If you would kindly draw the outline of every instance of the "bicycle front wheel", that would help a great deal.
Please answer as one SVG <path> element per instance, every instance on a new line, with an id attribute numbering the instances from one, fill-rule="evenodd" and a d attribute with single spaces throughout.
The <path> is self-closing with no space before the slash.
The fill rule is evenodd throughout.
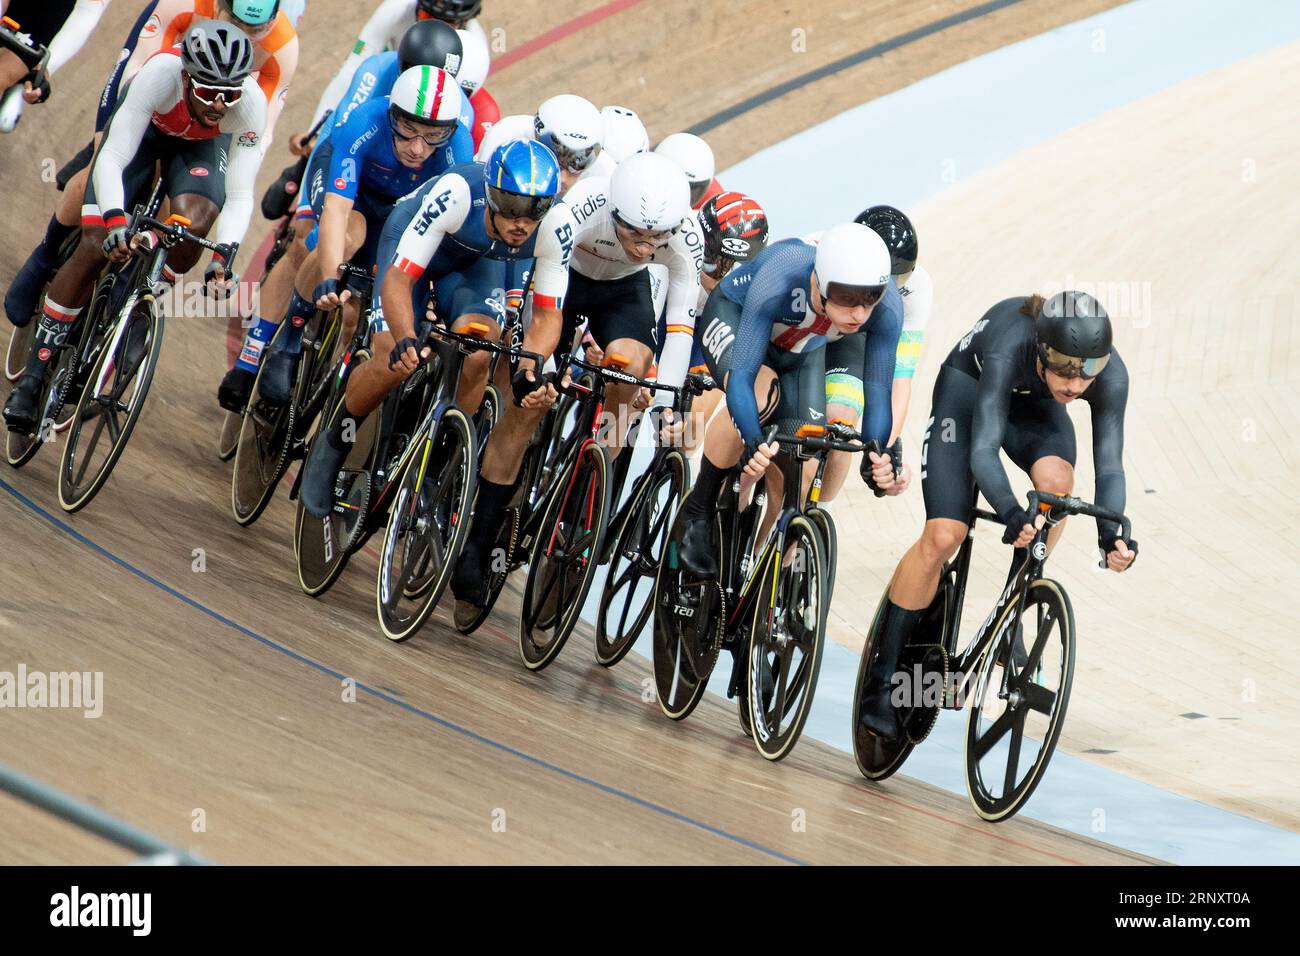
<path id="1" fill-rule="evenodd" d="M 473 425 L 460 409 L 451 407 L 442 414 L 432 437 L 425 432 L 416 439 L 424 444 L 409 457 L 393 503 L 379 561 L 376 594 L 379 622 L 386 637 L 397 642 L 406 640 L 422 627 L 438 604 L 463 546 L 476 481 L 477 444 Z"/>
<path id="2" fill-rule="evenodd" d="M 977 670 L 973 705 L 968 719 L 966 776 L 972 804 L 981 817 L 995 823 L 1009 818 L 1023 807 L 1041 780 L 1061 732 L 1072 683 L 1075 653 L 1075 626 L 1072 608 L 1063 587 L 1051 579 L 1039 579 L 1030 583 L 1023 602 L 1013 602 L 1003 613 L 993 633 L 997 636 L 986 651 Z"/>
<path id="3" fill-rule="evenodd" d="M 59 499 L 63 510 L 72 513 L 85 507 L 101 489 L 121 455 L 141 414 L 157 364 L 164 326 L 162 313 L 152 295 L 147 294 L 140 297 L 111 331 L 109 341 L 98 357 L 72 416 L 63 452 L 59 475 Z"/>
<path id="4" fill-rule="evenodd" d="M 528 670 L 541 670 L 554 660 L 575 627 L 594 577 L 610 513 L 610 462 L 607 449 L 592 440 L 579 450 L 567 470 L 558 474 L 532 549 L 520 616 L 519 636 L 521 657 Z"/>
<path id="5" fill-rule="evenodd" d="M 779 760 L 787 755 L 799 739 L 810 710 L 821 665 L 828 608 L 828 574 L 824 541 L 816 523 L 798 514 L 787 525 L 782 552 L 770 562 L 755 609 L 749 644 L 746 693 L 753 739 L 760 753 L 769 760 Z"/>
<path id="6" fill-rule="evenodd" d="M 665 455 L 659 469 L 638 484 L 614 543 L 596 622 L 595 651 L 597 662 L 608 668 L 622 660 L 645 629 L 653 609 L 654 583 L 675 515 L 689 483 L 689 466 L 681 452 L 671 451 Z"/>

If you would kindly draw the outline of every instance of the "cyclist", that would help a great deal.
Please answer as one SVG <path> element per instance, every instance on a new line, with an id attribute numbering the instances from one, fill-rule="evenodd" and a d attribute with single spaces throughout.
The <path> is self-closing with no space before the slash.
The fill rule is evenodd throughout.
<path id="1" fill-rule="evenodd" d="M 614 163 L 618 163 L 629 156 L 639 152 L 649 151 L 649 137 L 644 125 L 636 112 L 624 106 L 608 105 L 601 110 L 604 128 L 602 143 L 602 150 Z"/>
<path id="2" fill-rule="evenodd" d="M 608 177 L 616 164 L 609 158 L 602 159 L 602 143 L 604 135 L 604 122 L 599 110 L 585 98 L 571 94 L 562 94 L 549 98 L 540 105 L 535 115 L 517 114 L 503 118 L 488 131 L 477 151 L 477 159 L 483 160 L 505 141 L 521 138 L 535 138 L 548 147 L 560 162 L 562 171 L 561 197 L 577 182 L 590 177 Z"/>
<path id="3" fill-rule="evenodd" d="M 317 223 L 306 240 L 309 253 L 296 273 L 294 288 L 284 319 L 291 323 L 276 347 L 267 351 L 260 387 L 261 398 L 278 405 L 289 400 L 304 324 L 317 308 L 333 308 L 341 303 L 335 291 L 339 265 L 348 260 L 367 267 L 373 264 L 384 222 L 401 196 L 460 162 L 469 160 L 472 154 L 471 135 L 463 120 L 466 101 L 454 78 L 447 71 L 423 65 L 402 72 L 389 95 L 362 104 L 317 147 L 313 178 L 307 192 Z"/>
<path id="4" fill-rule="evenodd" d="M 701 291 L 697 310 L 701 315 L 708 296 L 738 263 L 751 261 L 767 247 L 769 227 L 766 213 L 757 201 L 741 193 L 725 192 L 706 200 L 697 215 L 705 245 L 701 275 Z M 705 425 L 724 396 L 721 389 L 712 389 L 696 399 L 692 407 L 692 424 L 686 445 L 687 452 L 693 452 L 703 438 Z M 697 341 L 693 348 L 689 371 L 697 373 L 708 373 L 708 366 Z M 656 289 L 656 310 L 659 311 L 661 294 Z"/>
<path id="5" fill-rule="evenodd" d="M 696 337 L 714 380 L 723 386 L 731 420 L 716 419 L 706 432 L 699 476 L 685 504 L 681 562 L 693 575 L 712 576 L 718 572 L 711 536 L 713 514 L 724 477 L 738 462 L 749 480 L 760 478 L 778 450 L 776 443 L 763 443 L 762 422 L 768 418 L 789 432 L 805 423 L 824 423 L 826 344 L 849 338 L 857 351 L 867 400 L 862 425 L 862 440 L 885 442 L 890 430 L 889 388 L 902 318 L 901 302 L 890 281 L 890 256 L 881 238 L 857 222 L 830 228 L 816 247 L 795 238 L 770 245 L 753 260 L 736 267 L 712 292 L 696 325 Z M 878 456 L 863 476 L 869 485 L 892 495 L 900 491 L 889 456 Z"/>
<path id="6" fill-rule="evenodd" d="M 669 135 L 656 146 L 655 152 L 672 160 L 682 168 L 690 181 L 692 209 L 699 210 L 707 200 L 724 191 L 715 177 L 715 160 L 713 152 L 707 142 L 697 135 L 682 132 Z"/>
<path id="7" fill-rule="evenodd" d="M 935 595 L 943 563 L 955 554 L 968 533 L 973 487 L 977 487 L 1006 525 L 1003 542 L 1025 549 L 1045 519 L 1027 513 L 1018 502 L 998 456 L 1001 449 L 1030 477 L 1036 489 L 1062 495 L 1074 491 L 1075 433 L 1065 406 L 1081 397 L 1091 408 L 1097 505 L 1118 512 L 1124 511 L 1123 421 L 1128 391 L 1128 371 L 1112 343 L 1112 325 L 1102 305 L 1085 292 L 1065 291 L 1046 299 L 1037 295 L 1006 299 L 994 305 L 954 347 L 939 370 L 921 460 L 926 519 L 922 535 L 898 563 L 876 631 L 875 654 L 864 691 L 861 725 L 879 736 L 896 739 L 902 731 L 891 698 L 892 678 L 909 635 Z M 1137 550 L 1111 522 L 1098 521 L 1099 544 L 1109 569 L 1120 573 L 1132 565 Z M 1049 532 L 1049 549 L 1064 529 L 1064 521 Z M 1022 553 L 1012 558 L 1015 569 Z"/>
<path id="8" fill-rule="evenodd" d="M 142 13 L 125 48 L 134 51 L 114 69 L 101 97 L 94 140 L 61 172 L 61 178 L 70 173 L 58 209 L 47 225 L 45 236 L 29 256 L 5 295 L 5 311 L 14 325 L 24 325 L 33 315 L 41 289 L 52 274 L 59 250 L 65 240 L 76 231 L 85 201 L 88 166 L 121 93 L 154 54 L 175 47 L 193 23 L 211 20 L 229 23 L 245 34 L 254 45 L 253 74 L 266 110 L 266 131 L 257 131 L 259 165 L 297 64 L 298 36 L 278 0 L 155 0 Z"/>
<path id="9" fill-rule="evenodd" d="M 27 65 L 15 54 L 6 48 L 0 48 L 0 112 L 0 132 L 11 132 L 20 120 L 24 104 L 36 104 L 45 101 L 51 93 L 49 78 L 80 51 L 95 29 L 111 0 L 12 0 L 8 3 L 0 2 L 0 13 L 19 24 L 21 33 L 28 35 L 33 42 L 47 49 L 49 56 L 43 75 L 35 86 Z"/>
<path id="10" fill-rule="evenodd" d="M 334 482 L 348 450 L 347 442 L 367 416 L 428 357 L 428 349 L 421 351 L 416 329 L 433 293 L 438 321 L 458 332 L 474 321 L 489 325 L 493 341 L 499 338 L 505 317 L 502 290 L 511 287 L 513 271 L 527 272 L 535 255 L 540 266 L 535 292 L 539 320 L 524 342 L 528 348 L 539 331 L 558 322 L 555 305 L 564 296 L 571 247 L 561 240 L 576 229 L 572 213 L 563 204 L 555 205 L 559 189 L 559 164 L 540 142 L 514 139 L 498 148 L 486 163 L 460 164 L 401 200 L 387 220 L 380 245 L 381 272 L 375 285 L 371 329 L 371 358 L 354 369 L 347 384 L 344 413 L 314 445 L 300 489 L 305 510 L 321 518 L 332 509 Z M 489 353 L 477 352 L 465 358 L 457 403 L 466 410 L 477 410 L 487 384 Z"/>
<path id="11" fill-rule="evenodd" d="M 912 380 L 920 356 L 924 329 L 929 320 L 933 296 L 933 282 L 927 271 L 917 265 L 918 247 L 915 228 L 906 214 L 892 206 L 878 205 L 864 210 L 854 220 L 877 232 L 890 251 L 892 276 L 903 302 L 903 324 L 897 351 L 892 388 L 892 428 L 888 444 L 896 468 L 902 468 L 902 447 L 899 439 L 910 402 Z M 842 354 L 843 346 L 836 342 L 827 350 L 826 411 L 828 420 L 857 424 L 863 409 L 862 384 L 853 365 L 853 356 Z M 828 458 L 821 485 L 820 500 L 824 506 L 836 498 L 848 473 L 851 455 L 833 451 Z M 903 468 L 901 477 L 905 485 L 910 481 L 910 469 Z M 822 233 L 815 233 L 804 240 L 816 244 Z M 816 465 L 810 462 L 810 474 Z"/>
<path id="12" fill-rule="evenodd" d="M 338 72 L 326 87 L 313 117 L 313 125 L 339 102 L 352 82 L 356 71 L 367 55 L 396 48 L 408 27 L 418 20 L 434 19 L 447 23 L 455 29 L 463 29 L 480 36 L 486 47 L 486 34 L 477 19 L 482 9 L 482 0 L 383 0 L 363 26 L 352 50 Z"/>
<path id="13" fill-rule="evenodd" d="M 173 212 L 190 219 L 192 232 L 205 238 L 221 213 L 216 241 L 230 250 L 223 260 L 215 258 L 206 275 L 219 283 L 225 280 L 224 262 L 232 262 L 237 242 L 247 225 L 253 205 L 253 184 L 260 158 L 259 137 L 265 122 L 266 106 L 252 74 L 253 46 L 245 35 L 229 24 L 205 20 L 188 28 L 179 50 L 156 53 L 139 73 L 110 121 L 103 145 L 91 167 L 80 245 L 52 281 L 25 372 L 3 412 L 11 430 L 29 434 L 36 423 L 35 403 L 46 366 L 77 320 L 108 257 L 120 263 L 130 255 L 125 242 L 128 220 L 125 210 L 148 195 L 158 165 Z M 202 250 L 193 243 L 183 243 L 171 252 L 164 276 L 170 281 L 193 266 Z"/>
<path id="14" fill-rule="evenodd" d="M 396 51 L 378 53 L 364 60 L 354 73 L 352 85 L 331 113 L 331 119 L 302 171 L 290 166 L 277 185 L 282 189 L 286 178 L 296 173 L 305 185 L 324 175 L 322 167 L 334 153 L 326 145 L 334 131 L 345 124 L 365 102 L 389 95 L 400 74 L 416 66 L 427 65 L 444 69 L 454 76 L 461 62 L 462 34 L 439 20 L 427 20 L 414 22 L 404 33 Z M 280 263 L 263 277 L 260 293 L 248 322 L 248 330 L 233 368 L 228 370 L 218 390 L 219 405 L 237 413 L 244 408 L 265 344 L 271 339 L 290 304 L 298 271 L 310 252 L 308 241 L 318 217 L 310 189 L 298 188 L 300 202 L 293 221 L 294 237 Z M 461 102 L 461 123 L 468 126 L 473 121 L 467 103 Z"/>
<path id="15" fill-rule="evenodd" d="M 668 298 L 668 330 L 658 377 L 667 385 L 679 386 L 685 378 L 691 346 L 703 245 L 698 225 L 689 208 L 689 188 L 681 170 L 663 158 L 646 152 L 625 159 L 610 178 L 592 177 L 573 187 L 563 199 L 577 225 L 567 239 L 574 246 L 560 322 L 555 300 L 534 293 L 534 316 L 529 328 L 529 350 L 545 356 L 570 348 L 579 325 L 586 322 L 596 346 L 605 353 L 618 353 L 630 359 L 626 372 L 644 377 L 654 356 L 656 320 L 646 266 L 653 261 L 668 265 L 671 276 Z M 458 619 L 483 606 L 489 554 L 515 483 L 524 450 L 555 393 L 524 360 L 512 383 L 515 402 L 506 410 L 483 454 L 474 516 L 461 559 L 451 581 Z M 606 405 L 620 422 L 636 390 L 621 383 L 607 388 Z M 538 286 L 559 287 L 550 267 L 539 260 L 535 281 Z M 617 432 L 611 436 L 615 453 L 625 437 Z"/>

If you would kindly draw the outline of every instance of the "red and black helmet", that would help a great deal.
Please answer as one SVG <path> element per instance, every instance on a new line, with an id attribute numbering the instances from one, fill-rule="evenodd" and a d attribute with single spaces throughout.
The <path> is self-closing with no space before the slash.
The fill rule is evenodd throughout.
<path id="1" fill-rule="evenodd" d="M 738 262 L 751 260 L 764 249 L 768 240 L 769 228 L 766 213 L 757 201 L 746 195 L 736 192 L 724 192 L 708 200 L 698 214 L 704 241 L 705 271 L 715 279 L 721 279 Z"/>

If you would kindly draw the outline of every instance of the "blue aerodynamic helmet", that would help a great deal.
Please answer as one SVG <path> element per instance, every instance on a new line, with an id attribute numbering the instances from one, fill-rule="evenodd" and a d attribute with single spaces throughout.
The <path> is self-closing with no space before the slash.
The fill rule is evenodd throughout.
<path id="1" fill-rule="evenodd" d="M 496 149 L 488 159 L 485 181 L 487 202 L 493 212 L 510 219 L 525 218 L 540 220 L 556 201 L 560 187 L 560 168 L 556 156 L 544 145 L 532 139 L 516 139 L 507 142 Z"/>

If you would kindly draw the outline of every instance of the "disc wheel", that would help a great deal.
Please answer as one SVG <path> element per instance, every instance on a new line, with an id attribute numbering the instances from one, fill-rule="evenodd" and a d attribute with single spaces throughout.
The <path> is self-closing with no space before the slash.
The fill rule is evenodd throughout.
<path id="1" fill-rule="evenodd" d="M 863 692 L 870 670 L 875 648 L 875 642 L 888 593 L 887 587 L 875 610 L 861 658 L 856 678 L 852 712 L 853 725 L 851 730 L 855 759 L 861 773 L 870 780 L 878 781 L 886 779 L 899 769 L 910 754 L 915 745 L 907 735 L 894 739 L 881 737 L 864 728 L 859 719 L 863 702 Z"/>
<path id="2" fill-rule="evenodd" d="M 672 520 L 689 484 L 689 467 L 684 456 L 674 449 L 665 455 L 658 470 L 646 480 L 639 482 L 616 537 L 596 620 L 595 653 L 597 662 L 607 667 L 617 664 L 631 649 L 648 624 L 654 605 L 654 583 L 672 525 Z"/>
<path id="3" fill-rule="evenodd" d="M 61 460 L 58 485 L 60 504 L 65 511 L 73 513 L 85 507 L 103 487 L 124 450 L 143 409 L 160 354 L 164 322 L 153 296 L 146 294 L 135 301 L 113 329 L 106 347 L 101 350 L 71 418 Z"/>
<path id="4" fill-rule="evenodd" d="M 680 566 L 678 549 L 683 529 L 683 511 L 679 508 L 658 570 L 653 597 L 653 624 L 652 657 L 657 699 L 664 714 L 674 720 L 682 720 L 691 714 L 703 697 L 722 646 L 726 616 L 725 597 L 720 582 L 713 578 L 697 578 Z M 720 522 L 715 518 L 714 543 L 721 541 Z"/>
<path id="5" fill-rule="evenodd" d="M 452 406 L 440 418 L 434 435 L 420 434 L 424 446 L 408 457 L 391 510 L 380 555 L 376 592 L 379 623 L 386 637 L 398 642 L 408 639 L 427 621 L 442 595 L 463 547 L 476 480 L 477 444 L 474 426 L 461 410 Z"/>
<path id="6" fill-rule="evenodd" d="M 610 512 L 610 463 L 607 449 L 591 440 L 573 458 L 567 471 L 561 471 L 552 490 L 530 554 L 529 570 L 520 614 L 519 637 L 521 658 L 527 668 L 535 671 L 546 667 L 557 655 L 572 632 L 594 578 Z"/>
<path id="7" fill-rule="evenodd" d="M 1030 583 L 1024 599 L 1007 606 L 994 632 L 997 636 L 978 667 L 971 710 L 968 720 L 966 778 L 972 803 L 980 817 L 995 822 L 1009 819 L 1025 805 L 1043 776 L 1062 729 L 1072 683 L 1075 652 L 1075 623 L 1069 599 L 1057 581 L 1041 578 Z"/>
<path id="8" fill-rule="evenodd" d="M 342 572 L 351 554 L 365 533 L 372 491 L 372 459 L 378 438 L 378 415 L 371 414 L 358 431 L 354 444 L 335 482 L 335 506 L 327 517 L 319 519 L 307 514 L 299 498 L 295 522 L 295 556 L 300 586 L 310 596 L 319 596 L 331 587 Z M 317 441 L 325 433 L 323 429 L 317 433 Z"/>

